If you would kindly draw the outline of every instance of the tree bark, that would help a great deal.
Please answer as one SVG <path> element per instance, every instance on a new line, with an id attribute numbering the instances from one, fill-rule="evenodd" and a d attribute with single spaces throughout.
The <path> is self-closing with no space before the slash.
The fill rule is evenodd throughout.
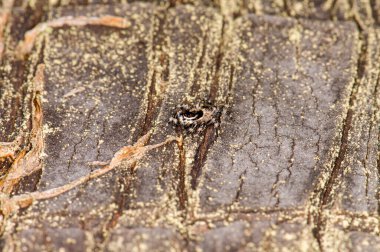
<path id="1" fill-rule="evenodd" d="M 4 251 L 230 251 L 378 251 L 380 247 L 379 226 L 380 119 L 379 108 L 380 32 L 378 28 L 380 5 L 377 1 L 258 1 L 197 0 L 189 1 L 39 1 L 3 0 L 0 19 L 1 78 L 0 83 L 0 188 L 1 232 L 0 245 Z M 196 109 L 204 117 L 206 108 L 213 108 L 212 120 L 194 121 L 193 127 L 184 127 L 178 113 L 180 105 L 188 119 Z"/>

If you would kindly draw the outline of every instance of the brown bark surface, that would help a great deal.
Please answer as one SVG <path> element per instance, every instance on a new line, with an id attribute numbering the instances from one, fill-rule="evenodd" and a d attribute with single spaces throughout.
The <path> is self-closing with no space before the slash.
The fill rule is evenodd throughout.
<path id="1" fill-rule="evenodd" d="M 2 0 L 0 12 L 0 225 L 1 229 L 0 246 L 4 251 L 356 251 L 378 251 L 380 247 L 379 227 L 380 115 L 379 73 L 380 69 L 380 3 L 376 1 L 266 1 L 262 0 L 122 1 L 40 0 L 36 1 Z M 170 122 L 179 105 L 195 106 L 207 102 L 221 111 L 212 123 L 203 125 L 192 132 Z"/>

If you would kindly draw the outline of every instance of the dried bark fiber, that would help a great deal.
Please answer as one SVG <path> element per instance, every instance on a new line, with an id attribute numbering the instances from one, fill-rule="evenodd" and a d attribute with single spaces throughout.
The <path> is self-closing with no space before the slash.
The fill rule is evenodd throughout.
<path id="1" fill-rule="evenodd" d="M 38 0 L 34 1 L 3 0 L 0 12 L 0 190 L 1 230 L 0 247 L 5 251 L 277 251 L 380 251 L 379 225 L 380 117 L 379 73 L 380 69 L 380 4 L 376 1 L 261 1 L 257 0 L 127 1 Z M 216 122 L 192 133 L 169 123 L 178 105 L 186 104 L 193 107 L 206 101 L 223 110 Z"/>

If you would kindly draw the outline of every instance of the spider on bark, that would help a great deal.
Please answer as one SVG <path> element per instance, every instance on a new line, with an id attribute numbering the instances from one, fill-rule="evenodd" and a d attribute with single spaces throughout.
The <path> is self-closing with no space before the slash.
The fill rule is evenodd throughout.
<path id="1" fill-rule="evenodd" d="M 222 112 L 222 108 L 215 106 L 210 105 L 212 104 L 206 104 L 202 105 L 198 104 L 193 107 L 185 104 L 177 106 L 175 114 L 168 120 L 175 125 L 179 126 L 187 131 L 191 133 L 203 131 L 208 125 L 212 125 L 216 128 L 219 127 L 220 119 Z"/>

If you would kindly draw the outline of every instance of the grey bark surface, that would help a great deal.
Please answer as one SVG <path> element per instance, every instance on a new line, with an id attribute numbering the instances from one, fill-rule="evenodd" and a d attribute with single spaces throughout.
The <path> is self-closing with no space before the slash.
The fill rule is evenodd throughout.
<path id="1" fill-rule="evenodd" d="M 379 226 L 380 115 L 379 74 L 380 69 L 379 24 L 380 4 L 375 1 L 213 1 L 209 0 L 179 1 L 3 1 L 0 15 L 0 46 L 4 44 L 0 72 L 0 189 L 1 230 L 0 247 L 5 251 L 305 251 L 376 251 L 380 249 Z M 168 122 L 180 104 L 194 106 L 206 100 L 223 110 L 218 125 L 208 125 L 204 130 L 191 133 Z M 20 42 L 41 24 L 46 26 L 33 43 L 31 52 L 20 57 Z M 75 25 L 66 20 L 85 20 L 107 18 L 97 24 Z M 56 191 L 84 178 L 82 182 L 51 196 Z M 122 28 L 115 24 L 120 16 L 129 24 Z M 112 165 L 123 149 L 123 162 Z M 100 176 L 95 174 L 108 166 L 110 171 Z M 57 19 L 67 23 L 53 27 Z"/>

